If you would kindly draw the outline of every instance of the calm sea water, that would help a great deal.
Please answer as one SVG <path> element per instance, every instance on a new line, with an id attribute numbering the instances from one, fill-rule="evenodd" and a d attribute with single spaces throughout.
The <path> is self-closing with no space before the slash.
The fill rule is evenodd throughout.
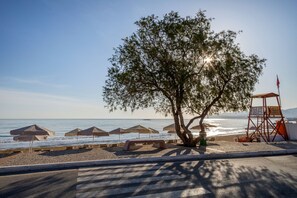
<path id="1" fill-rule="evenodd" d="M 112 135 L 105 137 L 94 137 L 85 137 L 81 136 L 77 137 L 65 137 L 64 134 L 76 128 L 84 129 L 95 126 L 108 132 L 116 128 L 128 128 L 139 124 L 144 126 L 153 128 L 159 131 L 161 133 L 152 135 L 144 134 L 140 134 L 140 138 L 152 138 L 173 139 L 177 137 L 173 134 L 169 134 L 161 129 L 166 126 L 172 124 L 174 120 L 166 119 L 150 119 L 152 120 L 142 119 L 137 120 L 135 119 L 65 119 L 24 119 L 20 120 L 16 119 L 8 120 L 10 119 L 0 120 L 0 149 L 28 147 L 29 143 L 27 142 L 17 142 L 13 141 L 13 136 L 10 135 L 10 130 L 17 129 L 26 126 L 34 124 L 44 127 L 53 131 L 57 134 L 53 137 L 49 137 L 46 141 L 36 141 L 33 143 L 33 147 L 42 146 L 72 145 L 81 144 L 87 144 L 110 143 L 123 142 L 129 139 L 133 139 L 138 138 L 139 134 L 135 133 L 124 134 L 120 136 L 118 135 Z M 216 127 L 210 128 L 206 131 L 208 136 L 243 133 L 247 125 L 247 119 L 206 119 L 206 122 L 218 126 Z M 198 135 L 198 131 L 193 131 L 194 135 Z M 194 123 L 193 126 L 198 124 Z"/>

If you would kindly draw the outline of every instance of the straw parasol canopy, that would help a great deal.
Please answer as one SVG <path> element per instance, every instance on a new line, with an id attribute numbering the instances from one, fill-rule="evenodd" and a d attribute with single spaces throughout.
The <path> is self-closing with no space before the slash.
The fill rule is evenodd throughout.
<path id="1" fill-rule="evenodd" d="M 65 136 L 78 136 L 78 132 L 79 132 L 82 130 L 78 128 L 75 129 L 66 133 L 65 132 Z"/>
<path id="2" fill-rule="evenodd" d="M 125 130 L 128 132 L 134 132 L 139 133 L 139 139 L 140 137 L 140 133 L 145 134 L 150 134 L 151 132 L 151 130 L 150 129 L 140 125 L 135 125 L 137 126 L 134 126 Z"/>
<path id="3" fill-rule="evenodd" d="M 55 132 L 49 130 L 43 127 L 41 127 L 37 125 L 32 125 L 24 127 L 18 129 L 12 130 L 10 132 L 11 135 L 15 135 L 15 137 L 13 137 L 13 140 L 18 141 L 30 141 L 30 145 L 29 143 L 30 151 L 33 145 L 33 141 L 37 140 L 38 141 L 42 140 L 46 140 L 48 136 L 54 136 L 55 134 Z"/>
<path id="4" fill-rule="evenodd" d="M 77 133 L 80 136 L 109 136 L 109 133 L 105 131 L 94 126 L 87 129 L 83 130 L 82 130 Z"/>
<path id="5" fill-rule="evenodd" d="M 115 129 L 109 132 L 109 134 L 118 134 L 119 136 L 119 141 L 120 139 L 121 134 L 131 133 L 129 131 L 128 133 L 125 129 L 121 128 L 116 128 L 118 129 Z"/>
<path id="6" fill-rule="evenodd" d="M 167 126 L 163 128 L 163 131 L 167 131 L 167 133 L 172 134 L 174 134 L 175 139 L 177 139 L 177 135 L 175 125 L 175 123 L 172 124 Z M 182 133 L 184 131 L 181 127 L 180 130 Z"/>
<path id="7" fill-rule="evenodd" d="M 48 136 L 44 135 L 17 135 L 19 136 L 15 136 L 14 135 L 13 140 L 18 141 L 37 141 L 46 140 Z"/>
<path id="8" fill-rule="evenodd" d="M 167 126 L 163 128 L 163 131 L 174 131 L 175 132 L 176 131 L 175 127 L 175 123 L 172 124 Z M 183 131 L 182 127 L 180 130 Z"/>
<path id="9" fill-rule="evenodd" d="M 24 127 L 18 129 L 12 130 L 10 132 L 11 135 L 37 135 L 54 136 L 55 134 L 55 132 L 49 130 L 43 127 L 41 127 L 37 125 L 32 125 Z"/>
<path id="10" fill-rule="evenodd" d="M 151 135 L 152 134 L 160 134 L 158 133 L 160 132 L 155 129 L 149 127 L 148 129 L 152 132 L 149 134 L 149 139 Z"/>
<path id="11" fill-rule="evenodd" d="M 151 133 L 151 130 L 145 127 L 140 125 L 135 125 L 137 126 L 134 126 L 125 130 L 128 132 L 134 132 L 147 134 Z"/>
<path id="12" fill-rule="evenodd" d="M 205 128 L 216 127 L 218 126 L 206 123 L 203 123 L 203 125 Z M 190 129 L 199 130 L 201 129 L 200 125 L 197 125 L 193 127 Z"/>
<path id="13" fill-rule="evenodd" d="M 121 128 L 116 128 L 118 129 L 115 129 L 109 132 L 109 134 L 120 134 L 118 135 L 122 134 L 129 133 L 131 132 L 127 132 L 125 129 Z"/>
<path id="14" fill-rule="evenodd" d="M 159 131 L 158 131 L 154 129 L 149 127 L 148 129 L 152 131 L 150 132 L 154 134 L 159 134 Z"/>

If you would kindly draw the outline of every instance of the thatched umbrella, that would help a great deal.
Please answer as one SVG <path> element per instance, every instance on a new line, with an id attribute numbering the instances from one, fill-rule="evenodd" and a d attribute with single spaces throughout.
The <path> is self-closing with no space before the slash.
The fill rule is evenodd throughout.
<path id="1" fill-rule="evenodd" d="M 94 140 L 94 136 L 109 136 L 109 133 L 105 131 L 94 126 L 92 127 L 91 127 L 87 129 L 79 131 L 78 134 L 80 136 L 93 136 L 93 140 Z"/>
<path id="2" fill-rule="evenodd" d="M 131 133 L 129 131 L 128 133 L 125 129 L 121 128 L 116 128 L 118 129 L 115 129 L 109 132 L 109 134 L 118 134 L 119 136 L 119 141 L 120 139 L 121 134 Z"/>
<path id="3" fill-rule="evenodd" d="M 167 126 L 163 128 L 163 131 L 176 131 L 175 124 L 175 123 L 172 124 Z M 181 131 L 184 131 L 182 130 L 184 129 L 180 128 Z"/>
<path id="4" fill-rule="evenodd" d="M 78 128 L 75 129 L 70 131 L 66 133 L 65 132 L 65 136 L 78 136 L 78 132 L 79 132 L 82 130 Z"/>
<path id="5" fill-rule="evenodd" d="M 175 139 L 177 139 L 176 128 L 175 127 L 175 123 L 172 124 L 167 126 L 163 128 L 163 131 L 167 131 L 167 133 L 172 134 L 174 134 Z M 181 131 L 184 131 L 182 130 L 184 129 L 180 128 Z"/>
<path id="6" fill-rule="evenodd" d="M 55 132 L 49 130 L 43 127 L 41 127 L 37 125 L 32 125 L 24 127 L 18 129 L 12 130 L 10 132 L 11 135 L 37 135 L 54 136 L 55 134 Z"/>
<path id="7" fill-rule="evenodd" d="M 30 150 L 31 148 L 34 140 L 36 140 L 38 141 L 47 139 L 48 136 L 54 136 L 55 134 L 55 132 L 49 130 L 43 127 L 41 127 L 37 125 L 32 125 L 24 127 L 18 129 L 12 130 L 10 132 L 11 135 L 15 135 L 17 136 L 13 137 L 13 140 L 18 141 L 30 141 Z"/>
<path id="8" fill-rule="evenodd" d="M 156 134 L 160 134 L 158 133 L 160 132 L 155 129 L 149 127 L 148 129 L 152 130 L 151 131 L 151 133 Z"/>
<path id="9" fill-rule="evenodd" d="M 46 140 L 48 136 L 44 135 L 17 135 L 19 136 L 15 136 L 14 135 L 13 140 L 18 141 L 32 141 L 32 142 L 36 140 L 38 141 L 45 140 Z"/>
<path id="10" fill-rule="evenodd" d="M 149 139 L 151 135 L 152 134 L 160 134 L 158 133 L 160 132 L 155 129 L 148 127 L 148 128 L 151 132 L 149 135 Z"/>
<path id="11" fill-rule="evenodd" d="M 139 139 L 140 137 L 140 133 L 146 134 L 150 134 L 151 132 L 151 130 L 145 127 L 140 125 L 135 125 L 137 126 L 134 126 L 125 130 L 128 132 L 137 132 L 139 135 Z"/>
<path id="12" fill-rule="evenodd" d="M 70 131 L 66 133 L 65 132 L 65 136 L 76 136 L 77 138 L 77 142 L 78 140 L 78 132 L 79 132 L 82 130 L 78 128 L 75 129 Z"/>

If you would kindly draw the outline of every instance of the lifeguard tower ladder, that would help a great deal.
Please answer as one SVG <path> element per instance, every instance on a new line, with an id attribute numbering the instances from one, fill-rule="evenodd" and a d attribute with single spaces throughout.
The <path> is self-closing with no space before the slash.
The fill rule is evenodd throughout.
<path id="1" fill-rule="evenodd" d="M 282 113 L 280 104 L 279 99 L 279 95 L 274 93 L 264 93 L 266 94 L 253 95 L 251 98 L 250 111 L 249 111 L 247 131 L 247 138 L 251 141 L 256 140 L 260 142 L 261 138 L 266 142 L 273 142 L 278 134 L 285 140 L 288 140 L 284 119 L 284 117 Z M 267 106 L 267 98 L 275 98 L 278 106 Z M 262 106 L 253 106 L 253 100 L 262 98 Z"/>

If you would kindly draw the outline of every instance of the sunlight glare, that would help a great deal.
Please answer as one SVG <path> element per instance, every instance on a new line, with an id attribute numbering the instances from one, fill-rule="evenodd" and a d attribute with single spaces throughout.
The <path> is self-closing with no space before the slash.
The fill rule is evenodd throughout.
<path id="1" fill-rule="evenodd" d="M 210 63 L 212 60 L 212 58 L 208 57 L 206 57 L 204 61 L 206 62 L 204 63 Z"/>

